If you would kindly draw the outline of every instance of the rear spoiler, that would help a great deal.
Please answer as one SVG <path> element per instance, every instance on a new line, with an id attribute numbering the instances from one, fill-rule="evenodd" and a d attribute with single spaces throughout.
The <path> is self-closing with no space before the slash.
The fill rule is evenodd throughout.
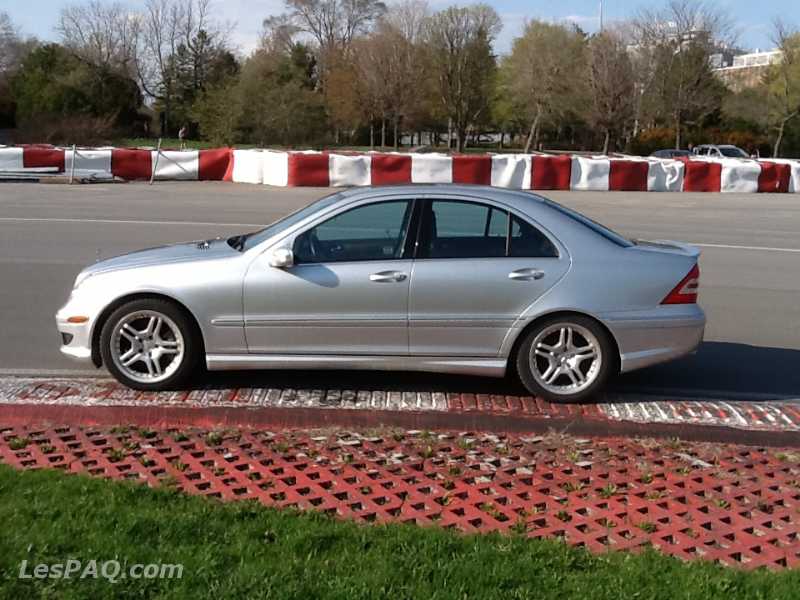
<path id="1" fill-rule="evenodd" d="M 638 240 L 632 240 L 638 248 L 658 250 L 676 254 L 680 254 L 697 259 L 701 255 L 701 250 L 697 247 L 687 243 L 669 240 Z"/>

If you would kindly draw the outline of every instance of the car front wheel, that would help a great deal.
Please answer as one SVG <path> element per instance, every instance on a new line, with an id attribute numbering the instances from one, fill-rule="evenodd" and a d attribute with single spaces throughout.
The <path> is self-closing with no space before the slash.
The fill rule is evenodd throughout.
<path id="1" fill-rule="evenodd" d="M 134 389 L 149 391 L 174 389 L 182 385 L 197 371 L 202 354 L 202 344 L 193 322 L 183 311 L 169 301 L 154 299 L 143 299 L 129 302 L 115 310 L 106 321 L 101 331 L 100 348 L 104 365 L 118 381 Z"/>
<path id="2" fill-rule="evenodd" d="M 546 319 L 528 332 L 519 349 L 517 356 L 517 371 L 523 384 L 533 394 L 553 402 L 564 403 L 580 402 L 593 396 L 603 387 L 616 366 L 617 359 L 613 344 L 607 332 L 594 320 L 576 315 Z"/>

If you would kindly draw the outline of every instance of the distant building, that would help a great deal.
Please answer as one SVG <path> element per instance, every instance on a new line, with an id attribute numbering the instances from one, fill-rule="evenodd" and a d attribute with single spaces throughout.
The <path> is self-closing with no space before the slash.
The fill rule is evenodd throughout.
<path id="1" fill-rule="evenodd" d="M 775 50 L 762 52 L 758 51 L 734 56 L 729 64 L 725 60 L 720 68 L 715 68 L 715 72 L 730 89 L 736 92 L 758 85 L 769 66 L 781 60 L 782 54 L 781 50 Z"/>

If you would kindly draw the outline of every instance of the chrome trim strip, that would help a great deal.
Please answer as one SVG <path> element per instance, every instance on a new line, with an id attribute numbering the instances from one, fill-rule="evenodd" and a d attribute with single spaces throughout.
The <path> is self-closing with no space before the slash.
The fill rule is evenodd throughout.
<path id="1" fill-rule="evenodd" d="M 250 354 L 241 355 L 208 354 L 206 358 L 207 368 L 211 370 L 288 369 L 345 369 L 415 371 L 465 374 L 504 377 L 506 369 L 506 359 L 497 359 L 462 357 L 399 356 L 281 355 Z"/>
<path id="2" fill-rule="evenodd" d="M 366 327 L 370 328 L 383 327 L 407 327 L 407 321 L 403 319 L 377 319 L 366 317 L 363 319 L 301 319 L 252 319 L 245 322 L 246 327 L 312 327 L 316 328 L 325 327 Z"/>

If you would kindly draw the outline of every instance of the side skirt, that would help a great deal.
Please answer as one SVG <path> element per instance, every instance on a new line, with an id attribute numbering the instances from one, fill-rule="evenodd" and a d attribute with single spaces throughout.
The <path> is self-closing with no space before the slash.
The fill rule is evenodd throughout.
<path id="1" fill-rule="evenodd" d="M 263 369 L 299 369 L 384 370 L 432 372 L 476 375 L 481 376 L 502 377 L 506 374 L 507 359 L 497 358 L 444 357 L 422 356 L 352 356 L 330 355 L 265 355 L 261 354 L 235 355 L 210 354 L 206 356 L 207 369 L 213 371 Z"/>

